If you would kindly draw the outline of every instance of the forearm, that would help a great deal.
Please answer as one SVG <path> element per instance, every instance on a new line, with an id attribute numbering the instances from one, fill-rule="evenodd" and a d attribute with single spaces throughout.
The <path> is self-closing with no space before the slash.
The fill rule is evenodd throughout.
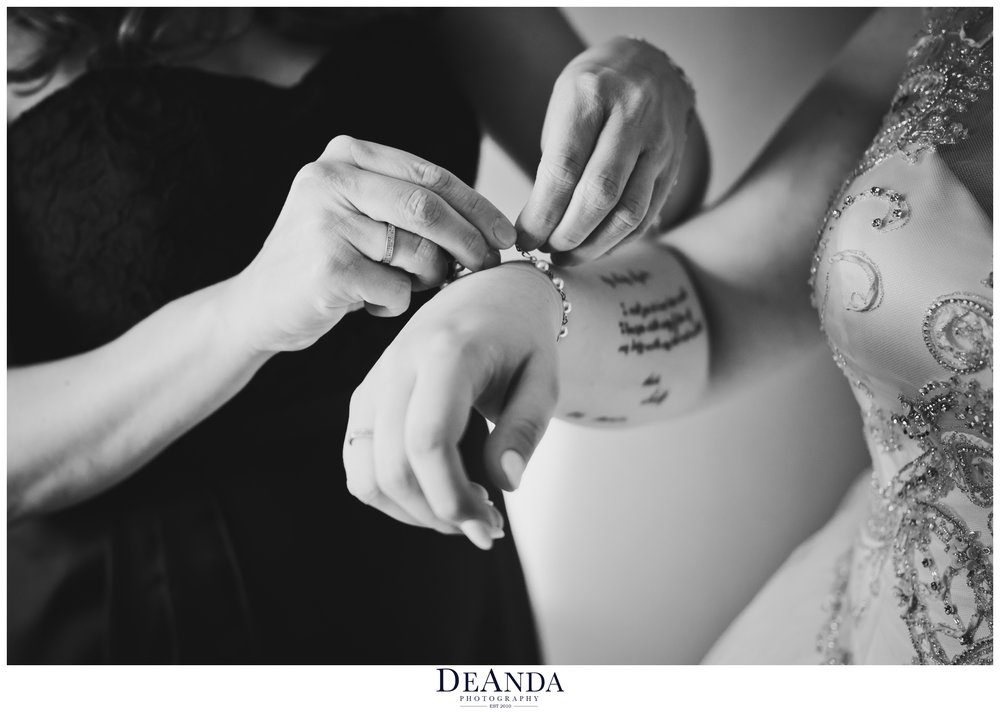
<path id="1" fill-rule="evenodd" d="M 582 398 L 576 402 L 560 401 L 560 413 L 590 413 L 594 407 L 614 403 L 621 412 L 600 414 L 628 418 L 638 382 L 667 370 L 661 380 L 679 396 L 678 385 L 708 384 L 700 403 L 771 374 L 790 356 L 821 345 L 821 336 L 809 299 L 807 280 L 816 230 L 831 195 L 853 166 L 876 130 L 902 68 L 899 59 L 913 30 L 912 13 L 893 11 L 872 18 L 767 145 L 746 175 L 720 204 L 658 239 L 676 251 L 672 254 L 652 245 L 627 248 L 595 264 L 558 270 L 574 306 L 570 333 L 578 342 L 561 344 L 561 392 Z M 620 320 L 613 307 L 620 307 L 627 293 L 631 302 L 664 300 L 683 289 L 701 299 L 697 314 L 705 342 L 698 347 L 636 358 L 628 346 L 629 358 L 589 360 L 607 354 L 607 347 L 624 348 L 622 330 L 648 329 L 649 325 Z M 689 399 L 678 397 L 673 408 L 633 408 L 631 412 L 642 421 L 672 413 Z M 607 284 L 600 279 L 611 274 L 644 275 L 642 285 Z M 608 389 L 590 386 L 595 379 L 607 379 Z M 705 356 L 704 364 L 693 357 L 696 352 Z M 660 366 L 642 374 L 647 364 Z"/>
<path id="2" fill-rule="evenodd" d="M 169 303 L 111 343 L 84 354 L 48 363 L 8 370 L 8 520 L 61 508 L 85 500 L 121 481 L 238 392 L 268 357 L 245 347 L 226 317 L 225 304 L 229 282 L 222 282 Z"/>
<path id="3" fill-rule="evenodd" d="M 567 64 L 586 46 L 558 8 L 478 8 L 449 8 L 443 12 L 439 25 L 441 44 L 452 69 L 475 106 L 487 131 L 527 175 L 534 175 L 541 155 L 540 140 L 546 110 L 556 78 Z"/>
<path id="4" fill-rule="evenodd" d="M 640 243 L 609 257 L 572 268 L 556 269 L 572 305 L 566 338 L 556 347 L 559 357 L 559 396 L 557 416 L 571 421 L 598 426 L 635 425 L 662 419 L 688 409 L 703 393 L 709 369 L 709 327 L 695 287 L 675 253 L 659 245 Z"/>

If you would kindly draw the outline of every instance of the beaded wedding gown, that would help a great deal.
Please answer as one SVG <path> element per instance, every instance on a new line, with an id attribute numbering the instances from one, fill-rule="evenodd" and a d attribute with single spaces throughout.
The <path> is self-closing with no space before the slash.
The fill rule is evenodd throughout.
<path id="1" fill-rule="evenodd" d="M 863 414 L 872 468 L 859 479 L 827 526 L 798 548 L 709 653 L 707 663 L 992 663 L 993 608 L 992 423 L 992 13 L 991 9 L 930 11 L 881 129 L 831 205 L 820 229 L 811 272 L 814 302 L 835 359 L 849 381 Z"/>

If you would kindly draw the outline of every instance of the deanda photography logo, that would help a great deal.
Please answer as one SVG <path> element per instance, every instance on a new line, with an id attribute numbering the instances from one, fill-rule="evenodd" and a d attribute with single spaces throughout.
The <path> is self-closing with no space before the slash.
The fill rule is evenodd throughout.
<path id="1" fill-rule="evenodd" d="M 436 693 L 451 695 L 460 707 L 484 707 L 488 709 L 510 709 L 526 707 L 539 707 L 550 695 L 563 693 L 564 689 L 556 672 L 524 671 L 507 671 L 490 668 L 486 670 L 458 670 L 447 667 L 437 668 Z"/>

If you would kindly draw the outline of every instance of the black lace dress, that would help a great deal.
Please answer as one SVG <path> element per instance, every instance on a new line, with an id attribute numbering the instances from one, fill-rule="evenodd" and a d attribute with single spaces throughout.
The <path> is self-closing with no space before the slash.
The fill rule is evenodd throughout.
<path id="1" fill-rule="evenodd" d="M 355 501 L 345 489 L 341 452 L 350 394 L 406 320 L 372 318 L 362 311 L 349 315 L 313 348 L 272 358 L 240 394 L 123 484 L 83 505 L 12 527 L 8 533 L 8 661 L 15 662 L 501 663 L 538 661 L 539 651 L 519 560 L 509 536 L 484 553 L 464 539 L 403 525 Z M 408 20 L 380 20 L 342 34 L 315 68 L 293 88 L 177 67 L 103 67 L 90 72 L 21 115 L 8 127 L 8 364 L 25 365 L 68 356 L 105 344 L 172 299 L 233 275 L 253 258 L 274 222 L 296 170 L 319 155 L 330 137 L 347 134 L 398 147 L 446 167 L 471 184 L 475 178 L 480 136 L 473 111 Z M 486 428 L 477 418 L 466 437 L 467 464 L 474 473 Z"/>

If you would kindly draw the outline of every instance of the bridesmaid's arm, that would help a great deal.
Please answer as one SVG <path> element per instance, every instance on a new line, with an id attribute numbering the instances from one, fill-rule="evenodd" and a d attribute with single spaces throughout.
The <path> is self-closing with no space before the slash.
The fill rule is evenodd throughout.
<path id="1" fill-rule="evenodd" d="M 440 24 L 441 44 L 466 93 L 473 101 L 489 133 L 526 174 L 533 177 L 541 169 L 543 128 L 548 108 L 553 123 L 550 105 L 557 79 L 570 62 L 588 48 L 558 8 L 506 7 L 501 8 L 450 8 L 444 11 Z M 662 225 L 672 224 L 701 206 L 709 175 L 708 148 L 700 119 L 694 112 L 689 121 L 686 141 L 674 187 L 664 186 L 662 191 L 671 195 L 658 215 Z M 602 56 L 604 60 L 619 60 L 621 64 L 610 71 L 629 74 L 631 79 L 645 78 L 649 71 L 644 59 L 633 67 L 625 55 L 633 48 L 613 45 Z M 643 142 L 649 152 L 664 151 L 662 146 L 653 146 L 653 137 L 643 134 L 645 121 L 630 120 L 622 133 L 622 147 L 627 137 Z M 551 133 L 559 130 L 573 133 L 577 126 L 544 126 Z M 580 116 L 578 123 L 586 123 L 590 118 Z M 651 215 L 642 227 L 650 224 L 655 215 Z M 588 155 L 581 155 L 581 163 L 587 163 Z M 608 174 L 613 173 L 611 166 L 604 166 Z"/>
<path id="2" fill-rule="evenodd" d="M 7 369 L 7 522 L 81 502 L 117 484 L 235 395 L 269 357 L 264 351 L 247 348 L 245 338 L 235 333 L 224 306 L 231 298 L 228 280 L 171 302 L 110 343 L 86 353 L 48 363 Z"/>

